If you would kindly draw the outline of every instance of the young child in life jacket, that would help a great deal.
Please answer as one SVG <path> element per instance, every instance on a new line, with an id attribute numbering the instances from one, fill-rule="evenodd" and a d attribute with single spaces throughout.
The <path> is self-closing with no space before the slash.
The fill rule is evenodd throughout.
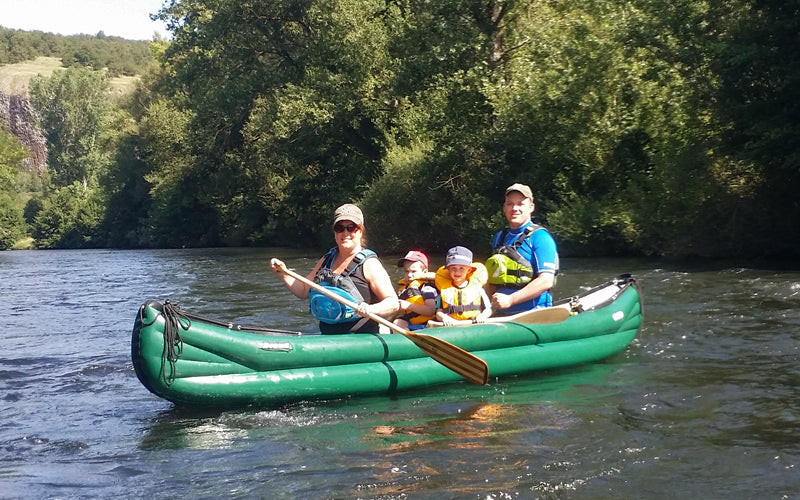
<path id="1" fill-rule="evenodd" d="M 463 324 L 482 323 L 492 315 L 491 302 L 483 288 L 488 278 L 488 274 L 484 265 L 478 262 L 473 262 L 473 255 L 470 250 L 462 246 L 457 246 L 450 249 L 447 254 L 445 265 L 436 272 L 435 283 L 440 292 L 435 319 L 446 326 Z"/>
<path id="2" fill-rule="evenodd" d="M 405 329 L 414 330 L 425 328 L 429 320 L 433 319 L 436 309 L 438 292 L 431 282 L 433 278 L 432 273 L 428 272 L 428 257 L 421 251 L 411 250 L 396 264 L 404 269 L 404 278 L 399 281 L 401 287 L 398 291 L 398 297 L 400 301 L 401 316 L 394 320 L 395 324 Z"/>

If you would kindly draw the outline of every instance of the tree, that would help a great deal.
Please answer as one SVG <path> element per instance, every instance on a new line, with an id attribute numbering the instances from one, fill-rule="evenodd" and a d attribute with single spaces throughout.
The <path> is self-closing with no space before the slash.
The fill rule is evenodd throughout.
<path id="1" fill-rule="evenodd" d="M 382 2 L 256 2 L 244 5 L 233 1 L 212 2 L 196 0 L 173 5 L 166 11 L 174 21 L 175 37 L 165 54 L 165 65 L 174 69 L 172 94 L 192 115 L 188 136 L 195 178 L 207 179 L 193 193 L 197 202 L 215 211 L 222 242 L 262 240 L 280 235 L 290 242 L 302 237 L 313 244 L 315 230 L 323 225 L 323 212 L 366 188 L 379 172 L 381 132 L 373 112 L 384 105 L 380 90 L 386 77 L 383 27 L 372 17 L 387 6 Z M 275 224 L 274 218 L 284 219 L 290 224 Z"/>
<path id="2" fill-rule="evenodd" d="M 800 87 L 800 2 L 796 0 L 743 0 L 733 3 L 726 16 L 714 16 L 714 26 L 720 31 L 725 42 L 713 66 L 721 81 L 715 114 L 721 134 L 721 150 L 726 154 L 726 161 L 717 164 L 716 171 L 724 188 L 714 212 L 717 222 L 730 236 L 726 250 L 731 253 L 750 253 L 783 256 L 796 255 L 800 244 L 800 204 L 796 193 L 800 190 L 800 105 L 797 98 Z"/>
<path id="3" fill-rule="evenodd" d="M 107 120 L 112 109 L 108 94 L 109 88 L 108 80 L 104 73 L 84 68 L 69 68 L 64 71 L 55 72 L 51 77 L 34 77 L 30 83 L 31 103 L 39 114 L 41 125 L 46 137 L 48 148 L 48 166 L 52 182 L 58 187 L 67 186 L 77 181 L 86 186 L 96 182 L 98 176 L 106 170 L 110 161 L 112 150 L 107 141 Z"/>
<path id="4" fill-rule="evenodd" d="M 431 249 L 445 248 L 457 241 L 487 252 L 489 233 L 503 222 L 498 209 L 503 187 L 516 180 L 535 186 L 539 221 L 549 224 L 567 255 L 621 254 L 716 255 L 759 251 L 757 244 L 773 232 L 790 234 L 783 252 L 797 247 L 799 217 L 780 217 L 783 206 L 799 216 L 800 205 L 791 197 L 797 186 L 796 109 L 796 1 L 742 0 L 719 2 L 713 0 L 552 2 L 526 0 L 280 1 L 187 0 L 168 4 L 161 13 L 175 35 L 162 58 L 164 105 L 147 119 L 176 114 L 181 125 L 162 134 L 180 133 L 181 149 L 167 144 L 152 175 L 154 227 L 169 235 L 170 214 L 186 242 L 321 245 L 329 239 L 328 213 L 344 201 L 360 201 L 373 220 L 393 221 L 370 231 L 389 249 L 400 250 L 413 240 Z M 725 229 L 711 234 L 706 227 L 721 220 Z M 742 215 L 759 222 L 755 231 L 743 223 Z"/>
<path id="5" fill-rule="evenodd" d="M 41 208 L 35 216 L 33 227 L 33 235 L 39 248 L 90 248 L 102 246 L 102 242 L 96 241 L 97 229 L 101 223 L 103 211 L 103 200 L 98 196 L 102 193 L 97 189 L 88 188 L 79 182 L 56 189 L 49 198 L 45 199 Z"/>
<path id="6" fill-rule="evenodd" d="M 42 200 L 42 208 L 34 216 L 33 231 L 39 247 L 50 248 L 66 248 L 100 246 L 104 243 L 99 236 L 100 223 L 107 200 L 106 192 L 99 185 L 99 179 L 108 172 L 118 133 L 111 125 L 112 106 L 109 100 L 107 78 L 103 73 L 83 68 L 69 68 L 48 78 L 36 77 L 30 83 L 31 101 L 38 113 L 48 146 L 48 170 L 50 183 Z"/>
<path id="7" fill-rule="evenodd" d="M 15 137 L 8 133 L 4 128 L 0 126 L 0 250 L 5 250 L 13 247 L 15 243 L 25 235 L 27 229 L 23 215 L 23 210 L 17 195 L 17 177 L 21 170 L 23 161 L 27 156 L 27 152 Z"/>

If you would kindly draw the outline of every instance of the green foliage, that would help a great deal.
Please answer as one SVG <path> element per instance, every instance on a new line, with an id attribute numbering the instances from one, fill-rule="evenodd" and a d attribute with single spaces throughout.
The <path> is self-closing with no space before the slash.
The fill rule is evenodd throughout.
<path id="1" fill-rule="evenodd" d="M 486 255 L 492 233 L 506 223 L 500 212 L 503 187 L 518 180 L 534 187 L 537 221 L 550 227 L 564 255 L 682 255 L 719 256 L 796 255 L 800 242 L 797 93 L 798 0 L 715 0 L 562 2 L 441 0 L 387 2 L 380 0 L 187 0 L 166 3 L 159 15 L 173 31 L 174 41 L 149 43 L 159 68 L 148 67 L 133 97 L 119 109 L 107 103 L 105 86 L 97 74 L 72 68 L 59 79 L 37 80 L 31 90 L 49 140 L 49 172 L 58 196 L 34 198 L 24 213 L 36 226 L 42 245 L 189 246 L 214 245 L 330 246 L 330 212 L 347 201 L 362 203 L 373 247 L 401 252 L 412 245 L 433 252 L 460 243 Z M 113 40 L 99 34 L 49 48 L 69 55 L 69 64 L 97 67 L 126 59 Z M 46 49 L 29 47 L 46 39 L 0 30 L 0 61 Z M 82 227 L 71 230 L 64 214 L 83 217 Z"/>
<path id="2" fill-rule="evenodd" d="M 363 209 L 369 216 L 365 222 L 370 230 L 370 236 L 376 240 L 382 242 L 385 250 L 396 251 L 403 251 L 406 246 L 427 250 L 430 246 L 428 242 L 433 232 L 429 220 L 429 212 L 426 208 L 433 198 L 423 175 L 426 166 L 425 159 L 435 146 L 430 142 L 417 142 L 406 148 L 398 146 L 388 149 L 383 165 L 385 174 L 375 181 L 362 200 Z M 383 225 L 378 221 L 390 221 Z"/>
<path id="3" fill-rule="evenodd" d="M 16 181 L 16 177 L 21 168 L 23 161 L 27 156 L 27 152 L 24 146 L 20 144 L 16 137 L 7 132 L 0 121 L 0 190 L 5 191 L 13 192 Z"/>
<path id="4" fill-rule="evenodd" d="M 63 66 L 68 67 L 84 67 L 96 70 L 106 69 L 111 77 L 122 75 L 130 76 L 142 73 L 151 57 L 149 42 L 127 40 L 117 37 L 108 37 L 101 32 L 93 37 L 84 35 L 74 36 L 66 38 L 61 56 Z"/>
<path id="5" fill-rule="evenodd" d="M 115 158 L 104 175 L 99 177 L 99 185 L 105 197 L 103 219 L 98 232 L 105 246 L 124 248 L 146 247 L 150 245 L 150 234 L 147 216 L 151 207 L 150 184 L 146 179 L 151 172 L 150 166 L 144 159 L 146 155 L 146 142 L 124 112 L 119 112 L 117 117 L 120 136 L 115 140 L 116 148 Z"/>
<path id="6" fill-rule="evenodd" d="M 429 1 L 400 3 L 339 1 L 234 2 L 194 0 L 166 7 L 161 16 L 172 23 L 176 39 L 165 52 L 164 65 L 174 71 L 172 95 L 193 112 L 188 139 L 193 165 L 182 168 L 213 181 L 197 185 L 196 195 L 223 226 L 256 227 L 258 215 L 244 226 L 237 214 L 264 212 L 260 227 L 248 240 L 263 243 L 327 241 L 329 211 L 343 201 L 361 201 L 374 220 L 391 220 L 393 224 L 371 228 L 371 235 L 388 249 L 401 250 L 411 241 L 432 249 L 446 247 L 455 240 L 486 250 L 490 233 L 500 225 L 499 202 L 504 185 L 519 180 L 535 187 L 539 220 L 551 223 L 567 254 L 712 253 L 728 246 L 699 238 L 710 214 L 719 214 L 739 196 L 730 190 L 733 164 L 717 154 L 720 134 L 712 121 L 718 78 L 710 69 L 721 40 L 709 27 L 714 20 L 748 15 L 743 3 L 729 7 L 691 0 L 670 3 L 601 1 L 579 4 L 516 2 Z"/>
<path id="7" fill-rule="evenodd" d="M 159 100 L 151 103 L 140 125 L 140 132 L 144 142 L 146 157 L 152 170 L 143 177 L 148 184 L 151 199 L 148 203 L 146 215 L 149 220 L 150 233 L 145 235 L 149 241 L 158 246 L 167 247 L 190 245 L 204 246 L 216 244 L 216 216 L 210 206 L 198 196 L 205 182 L 196 166 L 189 145 L 191 113 L 175 109 L 167 101 Z"/>
<path id="8" fill-rule="evenodd" d="M 0 191 L 0 250 L 5 250 L 13 248 L 15 244 L 27 235 L 27 226 L 24 219 L 22 208 L 14 197 L 8 193 Z"/>
<path id="9" fill-rule="evenodd" d="M 771 0 L 749 1 L 734 1 L 731 15 L 714 18 L 714 26 L 723 31 L 726 36 L 712 67 L 719 76 L 719 92 L 714 111 L 720 136 L 720 150 L 726 157 L 713 166 L 721 185 L 721 196 L 717 205 L 720 222 L 731 236 L 725 248 L 728 252 L 756 251 L 781 256 L 797 255 L 800 244 L 800 205 L 796 201 L 800 183 L 800 109 L 797 96 L 800 91 L 800 21 L 798 0 L 778 1 Z"/>
<path id="10" fill-rule="evenodd" d="M 26 203 L 23 210 L 23 215 L 25 220 L 27 224 L 32 225 L 34 222 L 36 217 L 41 211 L 44 207 L 43 198 L 39 197 L 31 197 Z"/>
<path id="11" fill-rule="evenodd" d="M 111 104 L 108 81 L 105 73 L 82 68 L 69 68 L 48 78 L 38 77 L 31 81 L 31 102 L 37 110 L 48 144 L 48 182 L 42 192 L 34 195 L 38 202 L 29 202 L 25 217 L 32 221 L 33 235 L 39 248 L 79 248 L 111 245 L 122 246 L 139 246 L 143 240 L 135 233 L 140 230 L 142 214 L 131 214 L 131 209 L 147 207 L 146 200 L 137 199 L 137 185 L 143 184 L 146 171 L 136 160 L 136 148 L 122 149 L 131 143 L 135 128 L 126 113 Z M 113 161 L 116 150 L 119 161 Z M 139 187 L 138 196 L 143 196 Z"/>
<path id="12" fill-rule="evenodd" d="M 104 202 L 101 198 L 101 192 L 96 188 L 88 188 L 77 181 L 72 184 L 59 188 L 47 199 L 43 201 L 42 208 L 37 213 L 33 222 L 33 235 L 39 248 L 90 248 L 101 246 L 101 242 L 96 241 L 96 235 L 102 219 L 103 207 Z"/>
<path id="13" fill-rule="evenodd" d="M 217 237 L 225 241 L 239 240 L 248 227 L 256 230 L 256 239 L 283 238 L 294 241 L 313 232 L 328 225 L 325 212 L 366 187 L 377 175 L 381 147 L 375 96 L 382 79 L 383 35 L 379 24 L 364 22 L 386 5 L 378 2 L 342 2 L 335 4 L 284 2 L 257 2 L 242 8 L 238 3 L 194 1 L 171 6 L 171 14 L 187 19 L 164 55 L 167 65 L 176 69 L 174 95 L 186 100 L 193 113 L 189 141 L 193 158 L 197 158 L 196 175 L 209 180 L 195 186 L 194 196 L 207 206 L 219 208 L 218 218 L 224 223 Z M 284 218 L 291 212 L 295 231 L 287 233 L 269 219 L 276 216 Z M 293 169 L 291 182 L 280 182 L 287 177 L 286 165 Z M 235 18 L 236 31 L 227 29 Z M 239 219 L 235 213 L 252 214 Z"/>
<path id="14" fill-rule="evenodd" d="M 39 31 L 30 32 L 19 30 L 8 29 L 0 27 L 0 64 L 8 64 L 20 62 L 27 60 L 32 60 L 39 56 L 52 57 L 57 57 L 60 51 L 63 37 L 49 33 L 37 32 Z"/>
<path id="15" fill-rule="evenodd" d="M 111 148 L 107 142 L 111 128 L 107 126 L 111 111 L 108 79 L 104 73 L 82 68 L 70 68 L 47 77 L 36 77 L 30 81 L 31 102 L 38 113 L 48 146 L 48 162 L 51 178 L 57 187 L 66 186 L 78 181 L 86 185 L 95 181 L 100 174 L 107 169 L 110 159 Z"/>
<path id="16" fill-rule="evenodd" d="M 9 133 L 4 128 L 0 127 L 0 250 L 12 248 L 17 241 L 25 236 L 27 228 L 23 215 L 23 209 L 17 194 L 18 183 L 17 179 L 23 160 L 27 155 L 25 148 Z"/>
<path id="17" fill-rule="evenodd" d="M 85 67 L 96 70 L 106 69 L 110 76 L 141 74 L 152 60 L 148 42 L 127 40 L 119 37 L 110 37 L 101 32 L 94 36 L 84 35 L 63 36 L 39 31 L 27 31 L 8 29 L 0 27 L 0 64 L 16 63 L 41 57 L 61 57 L 64 67 Z"/>

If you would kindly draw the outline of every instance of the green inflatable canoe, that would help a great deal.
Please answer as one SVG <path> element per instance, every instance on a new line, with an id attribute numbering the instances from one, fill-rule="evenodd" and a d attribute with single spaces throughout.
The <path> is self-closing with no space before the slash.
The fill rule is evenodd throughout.
<path id="1" fill-rule="evenodd" d="M 372 394 L 391 394 L 416 388 L 463 381 L 462 377 L 430 357 L 405 335 L 384 333 L 334 335 L 302 334 L 224 323 L 192 314 L 171 303 L 149 300 L 141 306 L 136 317 L 132 337 L 132 360 L 138 378 L 151 392 L 178 405 L 229 407 L 250 405 L 273 406 L 300 400 L 326 399 Z M 510 321 L 453 327 L 431 328 L 420 331 L 459 347 L 485 361 L 489 371 L 489 382 L 500 377 L 599 361 L 625 349 L 635 337 L 642 323 L 642 306 L 636 279 L 629 275 L 622 276 L 554 305 L 571 313 L 565 320 L 539 325 L 533 319 L 526 323 Z"/>

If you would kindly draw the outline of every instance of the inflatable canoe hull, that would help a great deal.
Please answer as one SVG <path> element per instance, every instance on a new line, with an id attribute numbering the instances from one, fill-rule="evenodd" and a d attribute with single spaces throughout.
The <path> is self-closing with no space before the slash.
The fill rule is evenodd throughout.
<path id="1" fill-rule="evenodd" d="M 299 400 L 325 399 L 372 394 L 391 394 L 416 388 L 460 381 L 460 376 L 424 354 L 412 341 L 398 334 L 298 335 L 223 323 L 191 314 L 165 302 L 149 300 L 140 307 L 135 321 L 132 338 L 132 360 L 139 380 L 153 393 L 178 405 L 227 407 L 248 405 L 273 406 Z M 422 330 L 427 335 L 436 336 L 481 358 L 488 364 L 490 379 L 599 361 L 625 349 L 635 337 L 642 323 L 642 306 L 636 279 L 623 275 L 555 307 L 569 308 L 574 313 L 564 321 L 551 324 L 493 323 Z"/>

